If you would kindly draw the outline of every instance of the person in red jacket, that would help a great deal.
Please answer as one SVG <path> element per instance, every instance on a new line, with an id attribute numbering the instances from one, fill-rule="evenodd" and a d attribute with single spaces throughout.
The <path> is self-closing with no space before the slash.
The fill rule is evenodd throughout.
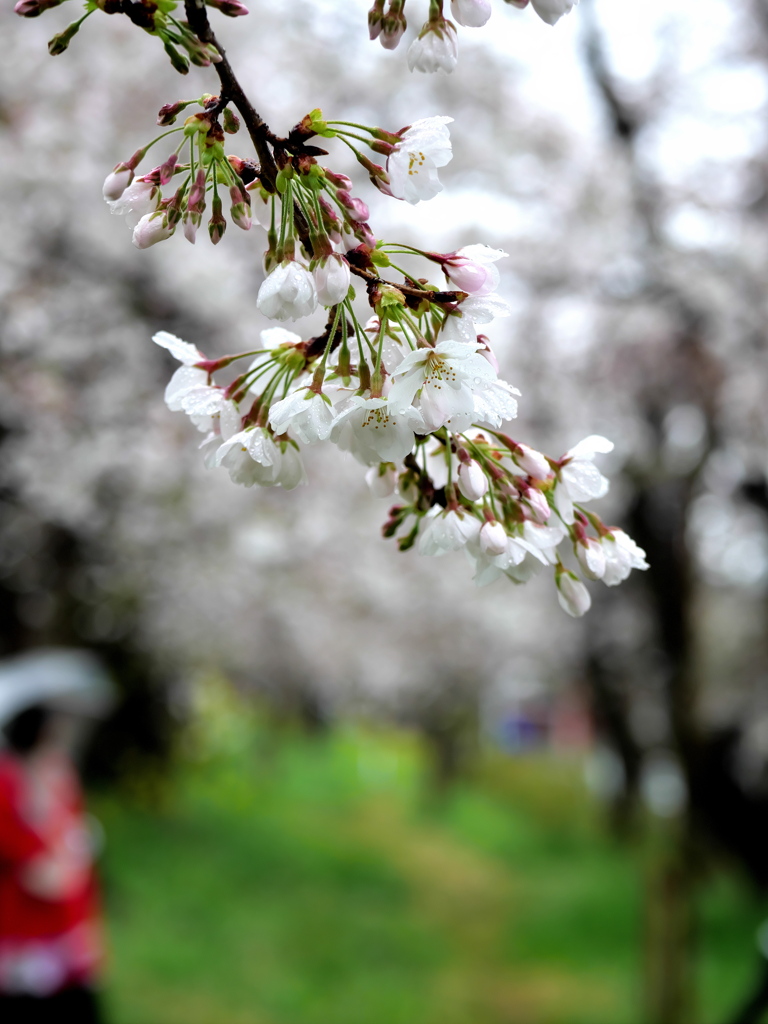
<path id="1" fill-rule="evenodd" d="M 82 798 L 77 776 L 61 745 L 56 743 L 51 713 L 37 705 L 22 712 L 3 728 L 7 746 L 0 753 L 0 1023 L 8 1024 L 45 1024 L 50 1021 L 95 1024 L 102 1019 L 94 988 L 102 955 L 97 897 L 92 859 L 92 844 L 83 812 Z"/>

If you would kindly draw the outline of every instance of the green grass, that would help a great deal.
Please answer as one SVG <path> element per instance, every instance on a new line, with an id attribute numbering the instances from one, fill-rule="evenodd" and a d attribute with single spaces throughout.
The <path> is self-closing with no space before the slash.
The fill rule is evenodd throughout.
<path id="1" fill-rule="evenodd" d="M 639 859 L 606 838 L 595 809 L 582 790 L 577 765 L 540 757 L 486 759 L 477 777 L 440 805 L 424 799 L 420 754 L 409 735 L 347 729 L 317 741 L 286 733 L 279 739 L 227 702 L 207 714 L 207 728 L 193 735 L 160 810 L 102 795 L 94 805 L 108 832 L 104 868 L 112 961 L 108 979 L 109 1005 L 115 1024 L 644 1024 L 639 1006 L 641 892 Z M 720 877 L 704 893 L 698 981 L 703 1009 L 697 1024 L 713 1024 L 725 1018 L 749 981 L 759 909 L 734 882 Z"/>

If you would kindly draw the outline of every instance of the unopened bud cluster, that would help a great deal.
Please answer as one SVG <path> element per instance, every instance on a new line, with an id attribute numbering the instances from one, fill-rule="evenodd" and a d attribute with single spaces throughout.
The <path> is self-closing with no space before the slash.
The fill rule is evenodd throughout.
<path id="1" fill-rule="evenodd" d="M 458 38 L 456 25 L 478 29 L 486 24 L 492 13 L 492 0 L 450 0 L 450 13 L 453 20 L 444 15 L 444 0 L 430 0 L 428 16 L 408 49 L 407 60 L 410 71 L 450 74 L 458 63 Z M 377 39 L 385 49 L 395 49 L 406 31 L 405 0 L 374 0 L 368 16 L 369 34 L 372 40 Z M 553 25 L 573 8 L 579 0 L 505 0 L 517 8 L 525 8 L 529 3 L 538 16 L 549 25 Z"/>
<path id="2" fill-rule="evenodd" d="M 190 63 L 203 67 L 222 59 L 214 43 L 201 41 L 187 21 L 177 19 L 174 13 L 179 5 L 178 0 L 87 0 L 85 14 L 50 41 L 49 50 L 52 55 L 63 53 L 87 16 L 97 10 L 110 14 L 125 14 L 136 25 L 160 40 L 174 68 L 182 75 L 188 72 Z M 428 16 L 408 49 L 407 60 L 410 71 L 450 73 L 456 66 L 458 58 L 458 41 L 456 23 L 463 27 L 478 28 L 486 24 L 492 14 L 492 0 L 449 0 L 451 18 L 444 15 L 444 0 L 428 0 Z M 374 0 L 368 15 L 369 36 L 391 51 L 397 47 L 407 28 L 405 12 L 406 0 Z M 530 6 L 545 23 L 553 25 L 577 4 L 579 0 L 504 0 L 508 4 L 520 9 Z M 18 0 L 14 9 L 22 17 L 35 17 L 66 0 Z M 232 18 L 250 13 L 240 0 L 205 0 L 205 4 Z"/>
<path id="3" fill-rule="evenodd" d="M 50 40 L 48 46 L 51 55 L 58 55 L 64 52 L 86 18 L 98 10 L 110 15 L 124 14 L 138 27 L 159 39 L 174 69 L 183 75 L 188 73 L 190 64 L 206 67 L 221 60 L 221 55 L 215 45 L 201 41 L 187 21 L 176 18 L 175 11 L 182 5 L 176 0 L 86 0 L 85 13 Z M 49 8 L 58 6 L 67 0 L 18 0 L 13 10 L 22 17 L 37 17 Z M 248 9 L 238 0 L 205 0 L 206 5 L 217 9 L 226 16 L 234 17 L 249 14 Z"/>

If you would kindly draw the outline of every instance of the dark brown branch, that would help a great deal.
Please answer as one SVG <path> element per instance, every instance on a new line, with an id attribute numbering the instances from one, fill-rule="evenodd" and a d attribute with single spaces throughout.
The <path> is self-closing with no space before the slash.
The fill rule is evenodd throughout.
<path id="1" fill-rule="evenodd" d="M 277 190 L 276 186 L 277 166 L 268 142 L 275 140 L 267 125 L 254 108 L 245 94 L 226 56 L 225 50 L 217 40 L 208 20 L 207 11 L 203 0 L 185 0 L 185 8 L 187 19 L 191 29 L 203 43 L 212 44 L 219 52 L 221 60 L 213 64 L 220 80 L 222 99 L 232 103 L 240 114 L 251 138 L 260 162 L 260 179 L 267 191 L 274 194 Z"/>

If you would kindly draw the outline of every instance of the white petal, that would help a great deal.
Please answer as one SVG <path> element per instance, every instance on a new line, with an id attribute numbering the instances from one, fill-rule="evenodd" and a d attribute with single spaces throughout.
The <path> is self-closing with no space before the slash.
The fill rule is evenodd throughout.
<path id="1" fill-rule="evenodd" d="M 160 331 L 153 335 L 152 340 L 157 345 L 166 349 L 180 362 L 186 365 L 192 365 L 205 359 L 204 355 L 192 344 L 184 341 L 166 331 Z"/>

